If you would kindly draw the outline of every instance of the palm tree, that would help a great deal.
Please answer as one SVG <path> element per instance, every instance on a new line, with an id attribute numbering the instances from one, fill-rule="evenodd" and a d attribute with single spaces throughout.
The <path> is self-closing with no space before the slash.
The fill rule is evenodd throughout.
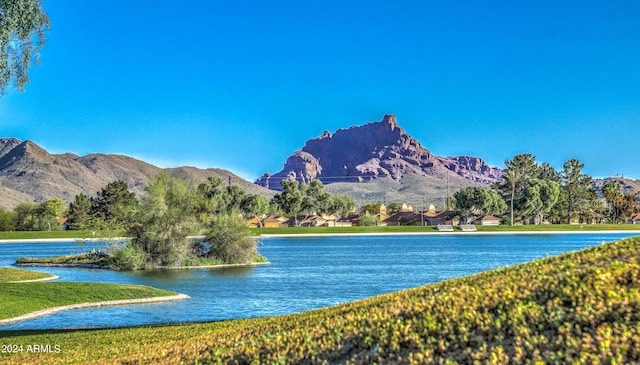
<path id="1" fill-rule="evenodd" d="M 510 211 L 510 226 L 513 226 L 514 216 L 514 206 L 515 192 L 515 188 L 521 178 L 520 170 L 516 169 L 506 169 L 503 174 L 502 177 L 511 187 Z"/>

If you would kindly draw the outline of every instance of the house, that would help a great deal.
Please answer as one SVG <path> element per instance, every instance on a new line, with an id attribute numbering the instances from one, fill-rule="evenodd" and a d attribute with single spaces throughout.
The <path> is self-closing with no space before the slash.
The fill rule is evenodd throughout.
<path id="1" fill-rule="evenodd" d="M 246 223 L 249 228 L 259 228 L 261 227 L 261 223 L 264 217 L 260 218 L 260 217 L 255 216 L 251 218 L 247 220 L 246 219 Z"/>
<path id="2" fill-rule="evenodd" d="M 264 227 L 265 228 L 281 228 L 288 227 L 288 224 L 289 218 L 282 216 L 269 216 L 263 221 Z"/>
<path id="3" fill-rule="evenodd" d="M 486 215 L 474 221 L 473 224 L 477 225 L 488 226 L 495 226 L 500 225 L 502 221 L 501 218 L 489 215 Z"/>
<path id="4" fill-rule="evenodd" d="M 323 217 L 324 216 L 316 215 L 309 215 L 311 216 L 303 217 L 299 218 L 299 224 L 300 226 L 309 227 L 315 227 L 326 226 L 328 220 Z"/>
<path id="5" fill-rule="evenodd" d="M 415 212 L 411 211 L 412 212 L 400 212 L 393 215 L 380 222 L 380 225 L 390 226 L 407 225 L 421 225 L 421 220 L 420 213 Z"/>
<path id="6" fill-rule="evenodd" d="M 59 218 L 57 219 L 60 226 L 61 226 L 63 230 L 68 230 L 70 226 L 70 224 L 68 220 L 68 218 Z"/>

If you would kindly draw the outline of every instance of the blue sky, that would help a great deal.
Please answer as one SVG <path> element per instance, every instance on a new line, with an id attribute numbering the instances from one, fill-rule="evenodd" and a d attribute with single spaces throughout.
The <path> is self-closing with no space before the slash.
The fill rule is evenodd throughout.
<path id="1" fill-rule="evenodd" d="M 186 165 L 227 168 L 248 179 L 280 170 L 287 156 L 324 132 L 380 120 L 384 114 L 396 114 L 400 126 L 438 156 L 471 155 L 484 158 L 490 165 L 499 166 L 514 154 L 528 152 L 558 168 L 571 157 L 585 163 L 585 172 L 597 177 L 621 175 L 640 179 L 638 132 L 640 120 L 640 2 L 636 1 L 344 1 L 124 1 L 44 0 L 52 24 L 41 65 L 31 68 L 31 82 L 23 93 L 12 90 L 0 100 L 0 137 L 29 138 L 53 153 L 71 152 L 82 155 L 95 152 L 128 154 L 163 167 Z"/>

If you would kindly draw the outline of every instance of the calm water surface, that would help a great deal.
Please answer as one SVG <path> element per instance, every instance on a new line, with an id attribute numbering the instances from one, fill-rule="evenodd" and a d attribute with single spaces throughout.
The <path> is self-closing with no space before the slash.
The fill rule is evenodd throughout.
<path id="1" fill-rule="evenodd" d="M 202 269 L 141 272 L 119 272 L 107 270 L 56 268 L 32 268 L 36 270 L 57 275 L 64 281 L 100 282 L 147 285 L 189 295 L 192 299 L 173 302 L 68 311 L 28 321 L 2 326 L 0 330 L 113 327 L 183 322 L 206 321 L 278 315 L 315 309 L 519 263 L 620 239 L 634 234 L 604 234 L 500 235 L 444 235 L 299 238 L 264 238 L 258 250 L 271 261 L 271 265 L 248 268 Z M 17 258 L 25 256 L 36 257 L 67 255 L 88 250 L 91 246 L 78 247 L 75 242 L 53 243 L 16 243 L 0 244 L 0 266 L 11 266 Z"/>

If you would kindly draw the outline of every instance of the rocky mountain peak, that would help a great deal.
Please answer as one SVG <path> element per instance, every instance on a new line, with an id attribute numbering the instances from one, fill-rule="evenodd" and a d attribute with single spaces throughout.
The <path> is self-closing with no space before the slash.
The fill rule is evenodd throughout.
<path id="1" fill-rule="evenodd" d="M 0 158 L 1 158 L 8 153 L 13 149 L 22 143 L 23 142 L 15 138 L 0 138 Z"/>
<path id="2" fill-rule="evenodd" d="M 385 114 L 381 122 L 383 124 L 389 125 L 391 128 L 391 130 L 394 130 L 395 128 L 399 128 L 399 126 L 396 120 L 396 116 L 394 115 L 387 114 L 386 116 Z"/>
<path id="3" fill-rule="evenodd" d="M 456 157 L 446 158 L 435 156 L 401 128 L 394 115 L 388 114 L 380 121 L 338 130 L 332 134 L 326 131 L 318 138 L 308 140 L 302 149 L 288 158 L 282 170 L 272 175 L 267 173 L 255 182 L 270 189 L 279 190 L 281 180 L 285 179 L 306 182 L 317 178 L 326 184 L 337 182 L 357 182 L 370 181 L 380 177 L 387 177 L 398 181 L 408 173 L 445 179 L 449 171 L 475 182 L 490 183 L 500 178 L 502 170 L 489 167 L 482 159 L 471 157 Z"/>

